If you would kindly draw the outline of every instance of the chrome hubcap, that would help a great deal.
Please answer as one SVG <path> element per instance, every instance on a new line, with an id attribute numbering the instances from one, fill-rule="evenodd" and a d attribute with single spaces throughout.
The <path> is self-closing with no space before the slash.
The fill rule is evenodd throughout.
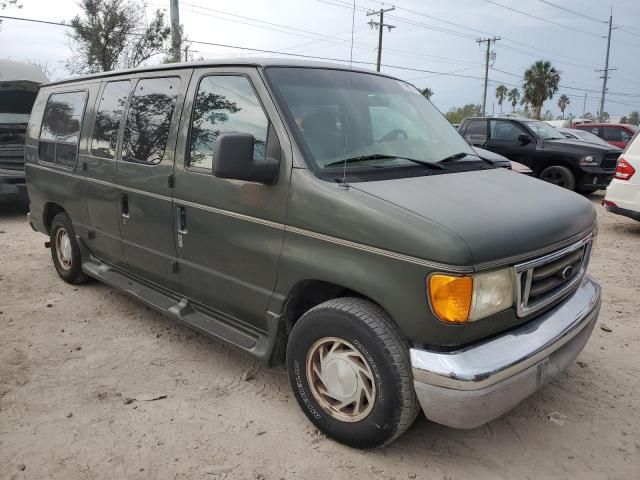
<path id="1" fill-rule="evenodd" d="M 306 366 L 307 376 L 312 394 L 320 406 L 328 413 L 339 420 L 349 422 L 356 422 L 365 418 L 371 411 L 374 405 L 376 396 L 376 387 L 373 374 L 368 362 L 357 349 L 347 341 L 334 337 L 325 337 L 314 343 L 307 356 Z"/>
<path id="2" fill-rule="evenodd" d="M 68 270 L 71 268 L 72 255 L 72 251 L 70 238 L 66 230 L 62 227 L 56 231 L 55 238 L 55 243 L 57 258 L 60 265 L 63 269 Z"/>

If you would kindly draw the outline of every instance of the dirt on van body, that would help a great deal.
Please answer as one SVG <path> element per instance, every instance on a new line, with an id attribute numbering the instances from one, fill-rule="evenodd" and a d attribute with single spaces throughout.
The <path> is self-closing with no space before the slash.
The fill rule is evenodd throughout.
<path id="1" fill-rule="evenodd" d="M 284 368 L 267 369 L 246 357 L 169 320 L 119 292 L 97 282 L 75 287 L 60 281 L 51 264 L 49 251 L 43 247 L 46 237 L 29 229 L 22 211 L 0 210 L 0 478 L 118 479 L 122 478 L 267 479 L 511 479 L 640 479 L 640 223 L 604 212 L 598 204 L 601 197 L 591 196 L 600 218 L 599 235 L 589 270 L 605 289 L 601 317 L 585 350 L 567 372 L 504 417 L 468 432 L 431 424 L 421 415 L 408 432 L 388 447 L 366 452 L 343 447 L 319 433 L 307 420 L 293 398 Z"/>

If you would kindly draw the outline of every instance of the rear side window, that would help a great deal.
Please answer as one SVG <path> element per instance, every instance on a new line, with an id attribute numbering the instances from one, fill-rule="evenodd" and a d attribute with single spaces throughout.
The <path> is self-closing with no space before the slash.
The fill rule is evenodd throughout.
<path id="1" fill-rule="evenodd" d="M 219 75 L 204 77 L 200 83 L 194 105 L 194 110 L 190 132 L 189 153 L 189 166 L 211 170 L 213 150 L 219 135 L 226 133 L 246 133 L 254 136 L 254 159 L 261 159 L 265 157 L 265 150 L 268 128 L 268 120 L 248 79 L 243 76 Z"/>
<path id="2" fill-rule="evenodd" d="M 611 127 L 604 127 L 603 132 L 603 138 L 608 141 L 629 141 L 629 136 L 627 135 L 623 136 L 623 130 L 619 128 Z"/>
<path id="3" fill-rule="evenodd" d="M 85 109 L 87 94 L 83 91 L 50 94 L 45 108 L 39 142 L 38 151 L 39 161 L 48 162 L 66 167 L 73 168 L 76 163 L 81 126 Z"/>
<path id="4" fill-rule="evenodd" d="M 468 124 L 465 133 L 465 138 L 473 140 L 486 140 L 487 136 L 487 124 L 486 120 L 471 120 Z"/>
<path id="5" fill-rule="evenodd" d="M 107 83 L 103 91 L 96 117 L 92 142 L 91 149 L 93 155 L 105 158 L 114 159 L 118 135 L 126 101 L 129 92 L 130 80 L 125 81 L 116 81 Z"/>
<path id="6" fill-rule="evenodd" d="M 123 137 L 122 156 L 123 160 L 149 164 L 157 164 L 162 160 L 166 146 L 169 131 L 181 80 L 177 77 L 161 78 L 143 79 L 138 82 L 131 98 Z"/>

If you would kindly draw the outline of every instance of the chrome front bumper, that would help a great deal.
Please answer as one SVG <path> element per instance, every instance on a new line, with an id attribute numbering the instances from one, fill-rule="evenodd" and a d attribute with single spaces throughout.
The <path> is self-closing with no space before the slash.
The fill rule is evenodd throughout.
<path id="1" fill-rule="evenodd" d="M 581 351 L 589 338 L 597 319 L 600 308 L 600 286 L 586 275 L 578 288 L 559 305 L 518 328 L 484 342 L 453 352 L 438 352 L 415 349 L 410 350 L 415 390 L 425 415 L 434 422 L 457 428 L 475 428 L 496 418 L 514 407 L 570 365 Z"/>

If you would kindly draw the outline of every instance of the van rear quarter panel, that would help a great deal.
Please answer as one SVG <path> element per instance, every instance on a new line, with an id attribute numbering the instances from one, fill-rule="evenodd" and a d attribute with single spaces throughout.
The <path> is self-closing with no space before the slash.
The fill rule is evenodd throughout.
<path id="1" fill-rule="evenodd" d="M 81 157 L 87 152 L 88 138 L 92 128 L 93 112 L 100 84 L 98 79 L 55 86 L 50 88 L 46 87 L 41 88 L 36 99 L 28 127 L 25 145 L 25 166 L 28 192 L 30 200 L 30 212 L 35 226 L 43 233 L 47 233 L 44 221 L 44 215 L 47 204 L 52 203 L 59 205 L 67 212 L 77 230 L 80 225 L 88 224 L 86 204 L 83 200 L 84 195 L 85 183 L 83 179 Z M 43 117 L 48 98 L 54 93 L 70 92 L 71 91 L 87 91 L 87 99 L 81 127 L 76 165 L 71 169 L 58 166 L 38 160 L 38 146 Z M 77 234 L 85 233 L 76 230 Z"/>

